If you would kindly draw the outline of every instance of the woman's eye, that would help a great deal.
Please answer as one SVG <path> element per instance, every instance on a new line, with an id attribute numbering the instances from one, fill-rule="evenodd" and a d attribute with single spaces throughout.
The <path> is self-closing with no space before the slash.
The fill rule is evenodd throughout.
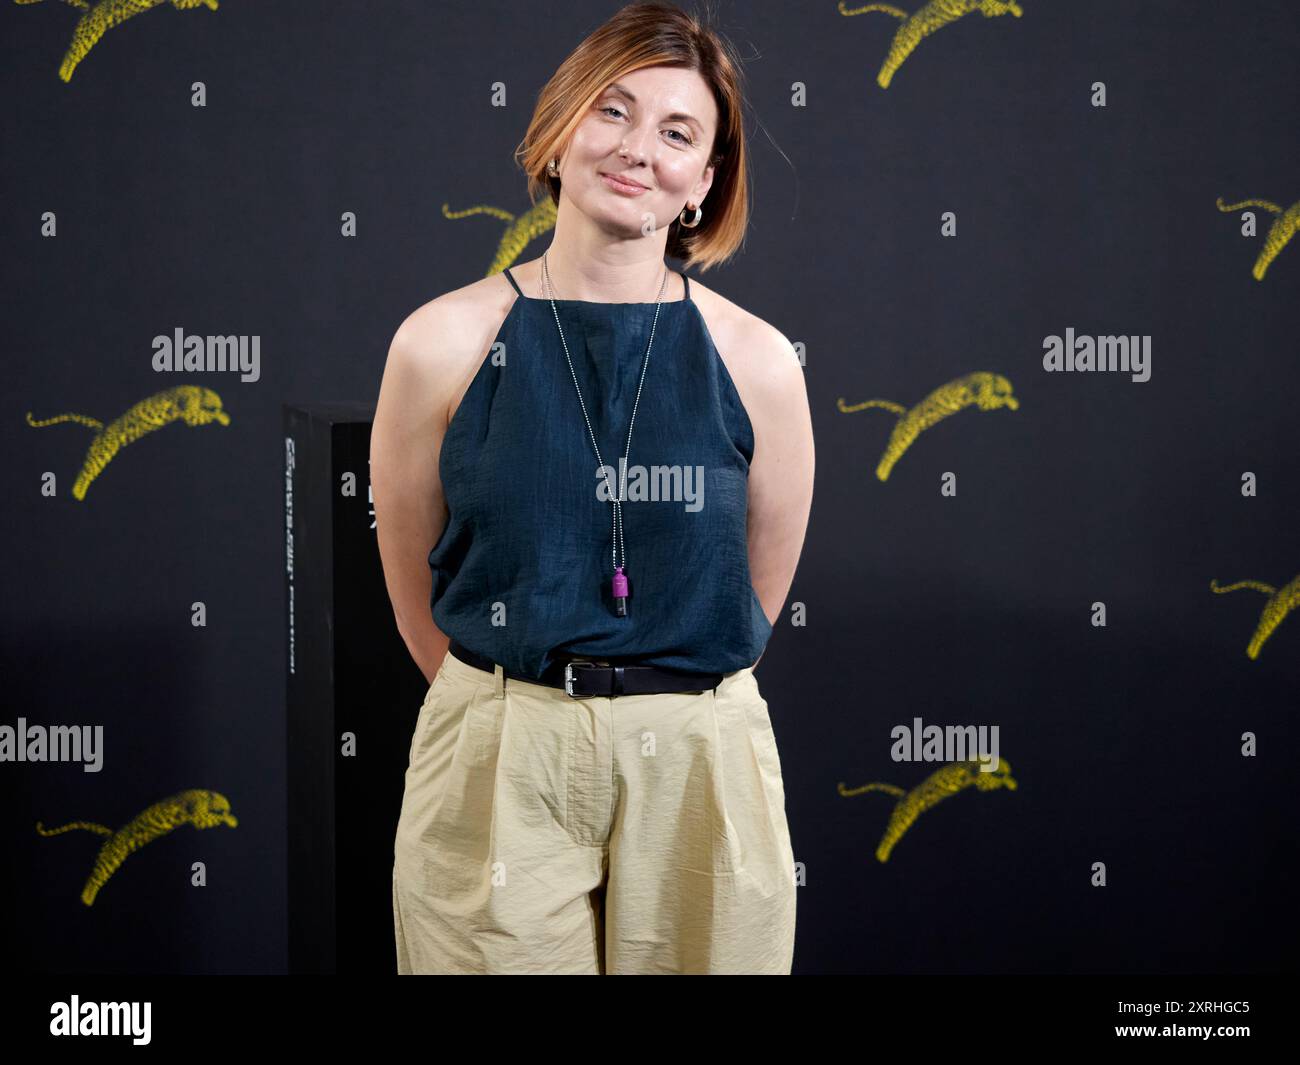
<path id="1" fill-rule="evenodd" d="M 600 108 L 601 114 L 611 114 L 618 117 L 624 117 L 623 113 L 616 107 L 612 105 L 605 105 Z M 666 132 L 675 133 L 679 142 L 688 145 L 693 143 L 689 136 L 679 130 L 673 129 Z"/>

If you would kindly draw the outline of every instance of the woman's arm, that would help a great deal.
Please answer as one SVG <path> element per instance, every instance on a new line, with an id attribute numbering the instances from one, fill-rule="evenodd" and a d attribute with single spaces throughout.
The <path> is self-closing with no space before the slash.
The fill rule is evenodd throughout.
<path id="1" fill-rule="evenodd" d="M 455 336 L 447 301 L 441 297 L 417 309 L 400 325 L 391 343 L 382 379 L 371 438 L 370 471 L 379 549 L 385 580 L 399 633 L 430 686 L 447 650 L 450 639 L 436 627 L 429 610 L 432 579 L 427 556 L 445 528 L 448 516 L 437 465 L 447 424 L 453 386 L 457 382 Z"/>
<path id="2" fill-rule="evenodd" d="M 745 404 L 754 430 L 755 447 L 749 473 L 748 550 L 752 584 L 770 622 L 776 626 L 791 587 L 805 537 L 812 499 L 815 461 L 810 411 L 803 369 L 791 344 L 777 329 L 759 320 L 748 346 Z"/>

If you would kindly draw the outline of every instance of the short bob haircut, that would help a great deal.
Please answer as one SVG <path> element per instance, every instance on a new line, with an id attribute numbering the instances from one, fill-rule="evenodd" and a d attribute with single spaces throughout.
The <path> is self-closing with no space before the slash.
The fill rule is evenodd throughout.
<path id="1" fill-rule="evenodd" d="M 557 156 L 594 101 L 619 77 L 642 68 L 664 65 L 697 71 L 712 89 L 718 113 L 717 128 L 709 164 L 715 167 L 713 183 L 701 209 L 704 216 L 694 229 L 681 226 L 680 215 L 670 223 L 666 254 L 702 271 L 728 260 L 743 244 L 749 216 L 748 170 L 742 106 L 743 101 L 741 65 L 730 44 L 702 20 L 663 0 L 628 4 L 581 42 L 563 62 L 539 94 L 531 122 L 514 156 L 528 176 L 529 197 L 534 206 L 545 192 L 558 207 L 560 180 L 545 173 L 548 162 Z"/>

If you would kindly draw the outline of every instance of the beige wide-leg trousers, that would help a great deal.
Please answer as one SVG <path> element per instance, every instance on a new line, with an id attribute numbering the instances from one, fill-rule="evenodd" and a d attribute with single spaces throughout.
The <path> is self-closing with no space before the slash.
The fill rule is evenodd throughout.
<path id="1" fill-rule="evenodd" d="M 750 667 L 727 675 L 715 691 L 574 698 L 559 689 L 484 672 L 448 653 L 428 692 L 414 729 L 395 849 L 392 896 L 399 973 L 518 974 L 789 974 L 795 934 L 796 890 L 780 763 L 767 707 Z"/>

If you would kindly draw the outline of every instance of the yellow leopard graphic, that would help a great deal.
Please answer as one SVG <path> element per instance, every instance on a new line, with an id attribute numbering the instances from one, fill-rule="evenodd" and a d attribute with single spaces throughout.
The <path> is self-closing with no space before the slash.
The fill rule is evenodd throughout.
<path id="1" fill-rule="evenodd" d="M 496 274 L 513 264 L 532 240 L 553 228 L 556 220 L 556 206 L 548 196 L 518 217 L 502 209 L 486 205 L 473 206 L 460 211 L 452 211 L 446 203 L 442 208 L 444 216 L 450 219 L 457 219 L 477 214 L 486 214 L 500 219 L 508 223 L 486 276 Z"/>
<path id="2" fill-rule="evenodd" d="M 99 891 L 130 853 L 183 825 L 190 824 L 201 830 L 224 824 L 235 828 L 238 820 L 231 814 L 229 801 L 220 793 L 204 790 L 186 790 L 152 805 L 116 832 L 104 825 L 85 821 L 72 822 L 57 828 L 46 829 L 37 821 L 36 830 L 43 836 L 54 836 L 68 831 L 83 830 L 108 837 L 100 849 L 93 869 L 81 893 L 81 901 L 88 906 L 92 905 Z"/>
<path id="3" fill-rule="evenodd" d="M 179 11 L 205 7 L 214 11 L 218 9 L 218 0 L 101 0 L 93 5 L 87 0 L 64 0 L 68 5 L 84 12 L 74 28 L 72 40 L 59 68 L 59 76 L 65 83 L 69 82 L 77 66 L 108 30 L 139 14 L 168 2 Z M 43 0 L 14 0 L 18 4 L 33 4 Z"/>
<path id="4" fill-rule="evenodd" d="M 938 387 L 910 410 L 900 404 L 885 400 L 870 400 L 848 406 L 842 397 L 837 400 L 838 409 L 846 414 L 870 408 L 886 409 L 899 416 L 876 472 L 880 481 L 886 481 L 893 467 L 921 433 L 954 413 L 971 406 L 987 411 L 1004 408 L 1017 411 L 1019 403 L 1012 393 L 1012 385 L 1005 376 L 982 371 L 970 373 Z"/>
<path id="5" fill-rule="evenodd" d="M 26 415 L 27 423 L 36 428 L 67 422 L 75 422 L 98 431 L 91 443 L 81 470 L 74 485 L 73 494 L 77 500 L 84 500 L 89 485 L 103 470 L 120 449 L 147 434 L 179 419 L 191 427 L 218 423 L 225 426 L 230 424 L 230 417 L 222 408 L 222 402 L 217 393 L 205 386 L 182 385 L 159 392 L 137 403 L 106 427 L 99 420 L 73 413 L 64 414 L 41 420 L 34 419 L 30 410 Z"/>
<path id="6" fill-rule="evenodd" d="M 1221 587 L 1213 578 L 1211 582 L 1211 591 L 1222 594 L 1242 589 L 1256 590 L 1270 597 L 1264 607 L 1257 627 L 1249 643 L 1246 654 L 1253 660 L 1257 659 L 1263 644 L 1278 627 L 1287 615 L 1300 604 L 1300 574 L 1279 590 L 1273 586 L 1259 581 L 1245 580 Z"/>
<path id="7" fill-rule="evenodd" d="M 1248 199 L 1235 204 L 1225 204 L 1222 197 L 1217 197 L 1216 204 L 1221 212 L 1235 212 L 1247 207 L 1259 207 L 1279 216 L 1273 222 L 1265 238 L 1264 245 L 1252 269 L 1252 274 L 1256 280 L 1262 281 L 1269 266 L 1300 228 L 1300 200 L 1285 210 L 1270 201 L 1259 199 Z"/>
<path id="8" fill-rule="evenodd" d="M 979 760 L 968 760 L 947 764 L 929 776 L 910 792 L 892 784 L 873 782 L 850 790 L 841 782 L 838 786 L 839 795 L 849 797 L 872 791 L 881 791 L 898 797 L 885 832 L 874 855 L 882 863 L 886 862 L 896 844 L 921 815 L 941 801 L 972 786 L 981 791 L 990 791 L 1002 788 L 1015 790 L 1018 784 L 1010 775 L 1011 768 L 1006 759 L 999 759 L 998 769 L 981 773 Z"/>
<path id="9" fill-rule="evenodd" d="M 848 16 L 874 12 L 887 14 L 903 21 L 892 41 L 888 55 L 878 74 L 877 81 L 881 89 L 887 89 L 895 73 L 925 37 L 966 15 L 977 11 L 989 18 L 1010 14 L 1017 18 L 1022 17 L 1023 11 L 1014 0 L 931 0 L 912 15 L 893 5 L 882 3 L 871 3 L 851 9 L 844 0 L 839 0 L 838 7 L 841 14 Z"/>

